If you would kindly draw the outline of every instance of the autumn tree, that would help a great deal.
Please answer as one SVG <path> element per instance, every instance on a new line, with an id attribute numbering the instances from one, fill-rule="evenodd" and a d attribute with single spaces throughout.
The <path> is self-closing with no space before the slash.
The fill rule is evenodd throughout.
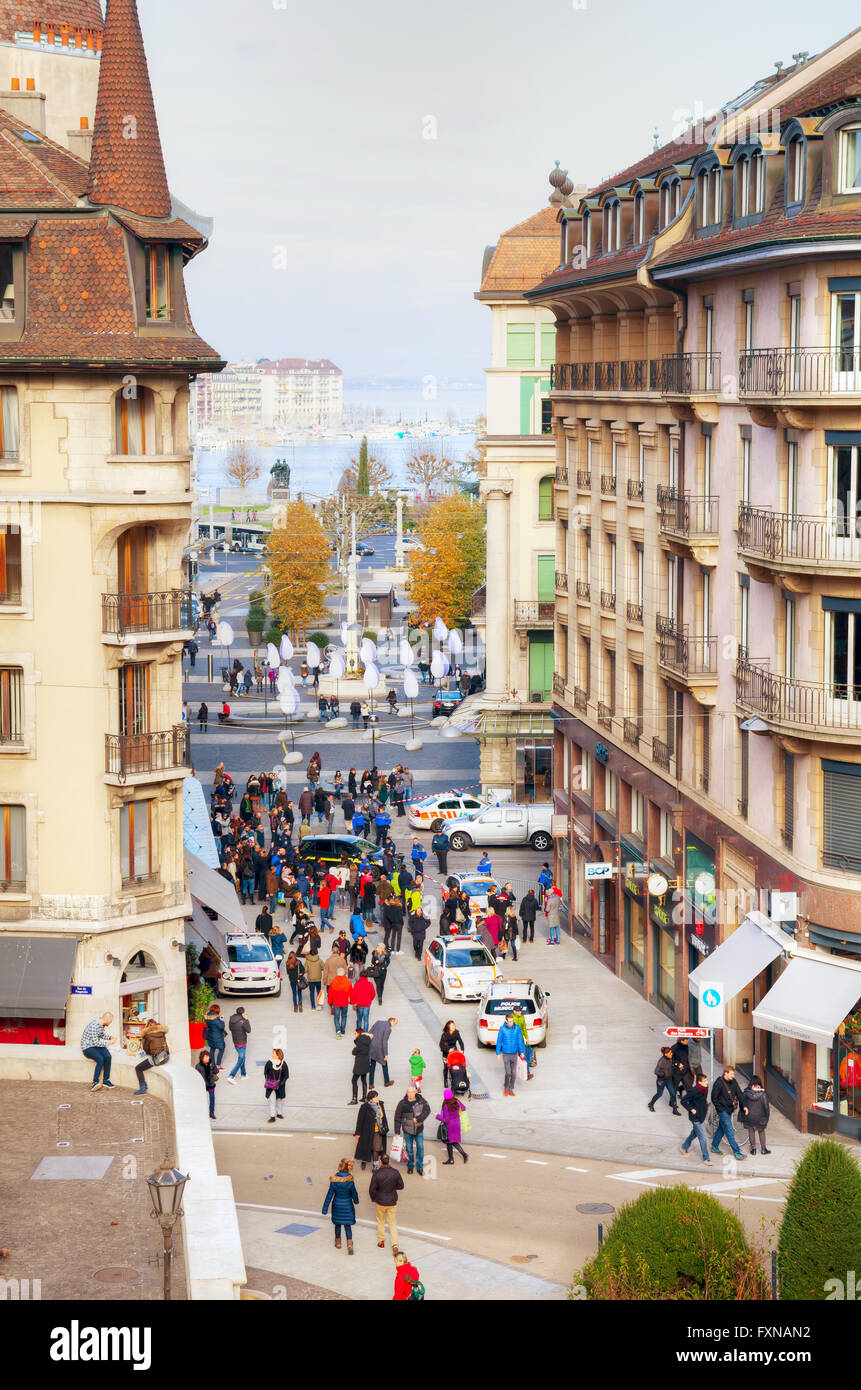
<path id="1" fill-rule="evenodd" d="M 370 476 L 368 460 L 368 448 L 367 437 L 363 436 L 360 447 L 357 476 L 356 491 L 359 496 L 368 496 L 370 492 Z"/>
<path id="2" fill-rule="evenodd" d="M 268 594 L 270 611 L 286 631 L 292 632 L 300 643 L 310 626 L 321 624 L 326 610 L 326 598 L 332 577 L 329 560 L 329 544 L 319 520 L 305 502 L 298 501 L 286 504 L 281 522 L 269 535 L 268 560 L 271 578 Z"/>
<path id="3" fill-rule="evenodd" d="M 255 454 L 245 445 L 239 445 L 231 453 L 228 459 L 226 470 L 226 475 L 230 482 L 240 489 L 244 489 L 254 482 L 260 477 L 261 465 Z"/>
<path id="4" fill-rule="evenodd" d="M 416 606 L 416 616 L 419 622 L 433 622 L 438 615 L 450 627 L 464 626 L 469 622 L 472 594 L 484 582 L 486 557 L 485 514 L 482 507 L 459 495 L 443 498 L 428 510 L 420 532 L 424 549 L 413 553 L 410 558 L 411 596 Z"/>
<path id="5" fill-rule="evenodd" d="M 424 490 L 425 496 L 429 497 L 432 490 L 453 480 L 455 471 L 452 461 L 448 455 L 444 443 L 437 446 L 407 454 L 405 461 L 405 470 L 408 480 L 415 488 Z"/>
<path id="6" fill-rule="evenodd" d="M 391 518 L 392 505 L 382 494 L 376 493 L 369 496 L 364 496 L 348 491 L 344 491 L 338 496 L 326 498 L 321 502 L 318 513 L 321 524 L 334 548 L 337 568 L 342 569 L 346 564 L 351 549 L 352 517 L 355 514 L 357 539 L 370 528 L 388 523 Z"/>
<path id="7" fill-rule="evenodd" d="M 345 491 L 368 497 L 377 492 L 384 492 L 393 485 L 393 474 L 383 461 L 368 452 L 367 437 L 362 438 L 358 459 L 352 458 L 342 474 L 338 488 L 339 492 Z"/>

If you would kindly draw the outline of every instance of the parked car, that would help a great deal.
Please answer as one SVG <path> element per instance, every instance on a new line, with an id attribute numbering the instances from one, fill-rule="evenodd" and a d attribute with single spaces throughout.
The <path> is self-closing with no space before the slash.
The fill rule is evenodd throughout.
<path id="1" fill-rule="evenodd" d="M 374 555 L 375 551 L 373 547 L 364 542 L 357 544 L 357 554 L 362 557 Z"/>
<path id="2" fill-rule="evenodd" d="M 498 978 L 484 990 L 476 1017 L 476 1039 L 479 1045 L 495 1046 L 500 1028 L 504 1022 L 506 1014 L 519 1006 L 524 1016 L 529 1044 L 533 1046 L 545 1046 L 549 1027 L 549 991 L 542 991 L 532 979 Z"/>
<path id="3" fill-rule="evenodd" d="M 435 833 L 441 828 L 444 822 L 457 818 L 469 818 L 486 807 L 487 801 L 472 792 L 448 792 L 422 798 L 409 804 L 409 824 L 412 829 L 429 830 Z"/>
<path id="4" fill-rule="evenodd" d="M 516 844 L 529 844 L 535 851 L 546 852 L 552 847 L 551 824 L 553 808 L 551 803 L 537 803 L 524 806 L 508 804 L 494 806 L 469 818 L 462 818 L 449 822 L 446 828 L 452 849 L 458 851 L 468 850 L 476 845 L 489 846 Z"/>
<path id="5" fill-rule="evenodd" d="M 269 941 L 259 934 L 230 933 L 226 937 L 227 959 L 220 962 L 215 984 L 216 994 L 220 997 L 239 994 L 269 994 L 279 998 L 281 991 L 281 980 L 279 968 Z"/>
<path id="6" fill-rule="evenodd" d="M 480 999 L 486 986 L 497 977 L 497 967 L 488 949 L 479 937 L 441 935 L 431 940 L 424 951 L 424 968 L 425 984 L 438 989 L 444 1001 L 467 1001 Z"/>

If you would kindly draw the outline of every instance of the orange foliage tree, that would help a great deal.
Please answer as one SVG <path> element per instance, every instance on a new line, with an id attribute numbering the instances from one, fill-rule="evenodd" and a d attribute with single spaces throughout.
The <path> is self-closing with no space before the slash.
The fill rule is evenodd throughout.
<path id="1" fill-rule="evenodd" d="M 320 624 L 326 613 L 326 597 L 332 578 L 329 556 L 329 542 L 319 521 L 308 505 L 300 500 L 286 505 L 282 524 L 272 530 L 268 545 L 268 562 L 271 578 L 268 593 L 270 611 L 285 630 L 295 634 L 301 643 L 308 628 Z"/>
<path id="2" fill-rule="evenodd" d="M 485 515 L 483 507 L 459 494 L 441 500 L 429 508 L 420 532 L 424 550 L 414 552 L 410 558 L 411 596 L 416 606 L 415 618 L 421 623 L 432 622 L 440 615 L 448 627 L 466 626 L 469 621 L 472 594 L 484 582 L 486 555 Z"/>

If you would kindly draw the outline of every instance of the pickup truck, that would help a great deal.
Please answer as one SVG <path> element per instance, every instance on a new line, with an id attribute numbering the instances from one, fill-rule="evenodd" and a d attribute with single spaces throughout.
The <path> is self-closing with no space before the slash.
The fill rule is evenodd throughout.
<path id="1" fill-rule="evenodd" d="M 445 826 L 452 850 L 463 851 L 475 846 L 530 845 L 535 851 L 546 852 L 552 845 L 551 829 L 552 805 L 547 803 L 519 806 L 510 804 L 493 806 L 470 817 L 458 817 L 447 822 Z"/>

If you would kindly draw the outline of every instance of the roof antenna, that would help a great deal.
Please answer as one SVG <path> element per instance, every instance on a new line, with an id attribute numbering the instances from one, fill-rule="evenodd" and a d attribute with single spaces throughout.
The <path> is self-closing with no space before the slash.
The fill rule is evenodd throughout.
<path id="1" fill-rule="evenodd" d="M 802 51 L 792 54 L 794 62 L 799 66 L 803 65 L 807 60 L 809 56 L 809 51 Z"/>
<path id="2" fill-rule="evenodd" d="M 653 129 L 652 135 L 653 141 L 653 153 L 659 149 L 659 130 L 657 124 Z"/>
<path id="3" fill-rule="evenodd" d="M 779 75 L 784 65 L 783 60 L 777 60 L 774 65 L 777 73 Z"/>

